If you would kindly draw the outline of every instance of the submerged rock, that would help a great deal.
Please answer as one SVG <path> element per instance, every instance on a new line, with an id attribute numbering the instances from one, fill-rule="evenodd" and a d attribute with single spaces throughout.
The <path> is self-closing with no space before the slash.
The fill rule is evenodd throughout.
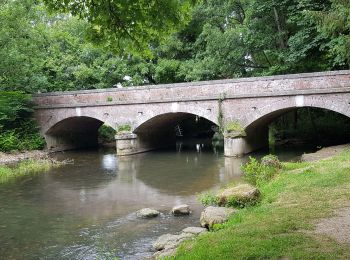
<path id="1" fill-rule="evenodd" d="M 172 214 L 176 216 L 183 215 L 189 215 L 191 213 L 189 205 L 185 204 L 181 204 L 183 205 L 179 205 L 172 208 Z"/>
<path id="2" fill-rule="evenodd" d="M 260 195 L 260 191 L 255 187 L 251 185 L 247 184 L 240 184 L 238 185 L 224 190 L 219 194 L 217 195 L 218 199 L 218 202 L 220 206 L 224 206 L 225 205 L 230 201 L 232 202 L 238 206 L 243 206 L 248 203 L 253 203 L 257 201 L 259 199 Z"/>
<path id="3" fill-rule="evenodd" d="M 156 217 L 161 213 L 158 211 L 153 209 L 147 208 L 143 208 L 145 209 L 142 209 L 136 212 L 137 217 L 142 218 L 151 218 Z"/>
<path id="4" fill-rule="evenodd" d="M 215 224 L 220 224 L 226 222 L 230 216 L 236 212 L 238 211 L 236 209 L 221 207 L 208 206 L 210 207 L 205 208 L 200 217 L 200 223 L 202 227 L 210 228 Z"/>

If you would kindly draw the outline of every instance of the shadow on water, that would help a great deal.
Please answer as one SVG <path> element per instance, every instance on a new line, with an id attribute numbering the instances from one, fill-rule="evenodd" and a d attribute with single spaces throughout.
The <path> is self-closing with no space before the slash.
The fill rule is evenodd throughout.
<path id="1" fill-rule="evenodd" d="M 58 159 L 73 158 L 74 164 L 66 165 L 43 174 L 24 178 L 16 182 L 0 185 L 0 198 L 1 202 L 0 215 L 0 256 L 5 259 L 93 259 L 117 256 L 123 259 L 141 259 L 151 255 L 150 249 L 152 241 L 164 233 L 176 233 L 188 226 L 199 226 L 198 220 L 202 207 L 196 199 L 197 193 L 218 189 L 231 181 L 240 179 L 241 173 L 240 167 L 249 157 L 233 158 L 224 157 L 221 151 L 214 151 L 207 142 L 185 142 L 177 144 L 177 150 L 165 150 L 118 158 L 112 150 L 68 152 L 57 154 Z M 160 217 L 150 220 L 141 220 L 136 218 L 135 211 L 146 206 L 159 209 L 162 213 Z M 187 202 L 191 207 L 193 214 L 186 217 L 174 217 L 169 213 L 173 205 Z M 281 151 L 280 155 L 286 158 L 296 158 L 297 150 L 291 154 Z M 261 156 L 266 152 L 262 151 L 255 156 Z"/>

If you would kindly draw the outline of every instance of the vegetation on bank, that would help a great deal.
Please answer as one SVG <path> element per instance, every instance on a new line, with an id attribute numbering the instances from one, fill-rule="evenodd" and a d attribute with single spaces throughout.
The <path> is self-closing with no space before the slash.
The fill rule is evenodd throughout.
<path id="1" fill-rule="evenodd" d="M 261 201 L 256 205 L 243 208 L 226 223 L 214 227 L 214 232 L 203 235 L 194 241 L 189 241 L 180 247 L 176 259 L 280 259 L 284 257 L 288 259 L 350 259 L 350 251 L 348 245 L 339 244 L 332 239 L 322 235 L 313 234 L 314 228 L 319 219 L 333 215 L 335 210 L 349 206 L 350 192 L 350 150 L 346 150 L 333 157 L 316 162 L 308 163 L 291 162 L 283 163 L 282 168 L 270 181 L 261 182 L 259 186 L 262 196 Z"/>
<path id="2" fill-rule="evenodd" d="M 340 0 L 307 0 L 303 1 L 289 0 L 239 0 L 177 1 L 167 0 L 155 3 L 150 7 L 142 1 L 134 1 L 135 5 L 131 7 L 127 2 L 109 1 L 95 0 L 94 4 L 71 1 L 25 0 L 15 0 L 0 2 L 0 90 L 0 109 L 12 110 L 16 113 L 16 107 L 11 102 L 18 100 L 14 96 L 10 102 L 3 102 L 2 97 L 17 93 L 21 102 L 26 94 L 56 91 L 105 88 L 243 77 L 341 69 L 348 69 L 350 64 L 349 9 L 349 2 Z M 44 143 L 33 123 L 32 114 L 21 110 L 21 115 L 4 128 L 0 113 L 0 150 L 5 151 L 42 148 Z M 227 130 L 236 130 L 234 124 Z M 109 97 L 106 102 L 112 102 L 113 98 Z M 237 132 L 231 131 L 233 136 Z"/>
<path id="3" fill-rule="evenodd" d="M 48 159 L 40 159 L 38 160 L 31 160 L 23 161 L 15 165 L 11 166 L 4 165 L 0 165 L 0 184 L 22 176 L 40 173 L 48 170 L 54 167 L 58 167 L 64 163 Z"/>
<path id="4" fill-rule="evenodd" d="M 5 152 L 9 152 L 15 150 L 30 150 L 43 149 L 45 142 L 38 132 L 37 124 L 32 116 L 33 112 L 33 105 L 31 102 L 31 96 L 19 91 L 0 91 L 0 151 Z"/>

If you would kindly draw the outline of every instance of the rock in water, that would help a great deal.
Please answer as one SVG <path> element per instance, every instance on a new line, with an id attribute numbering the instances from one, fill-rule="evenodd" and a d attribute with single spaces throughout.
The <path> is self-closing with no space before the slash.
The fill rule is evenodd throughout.
<path id="1" fill-rule="evenodd" d="M 222 206 L 227 205 L 228 201 L 232 201 L 239 206 L 244 206 L 245 204 L 252 203 L 256 202 L 259 198 L 260 194 L 260 191 L 255 187 L 251 185 L 247 184 L 240 184 L 238 185 L 224 190 L 219 194 L 217 196 L 219 205 Z"/>
<path id="2" fill-rule="evenodd" d="M 220 224 L 226 222 L 230 216 L 236 212 L 238 211 L 236 209 L 221 207 L 208 206 L 210 207 L 205 208 L 201 215 L 200 219 L 200 223 L 202 227 L 210 228 L 215 224 Z"/>
<path id="3" fill-rule="evenodd" d="M 145 209 L 142 209 L 136 212 L 137 217 L 142 218 L 151 218 L 156 217 L 160 214 L 159 211 L 153 209 L 147 208 L 143 208 Z"/>
<path id="4" fill-rule="evenodd" d="M 185 204 L 181 204 L 183 205 L 180 205 L 173 207 L 172 212 L 172 214 L 176 216 L 183 215 L 189 215 L 191 213 L 189 205 Z"/>

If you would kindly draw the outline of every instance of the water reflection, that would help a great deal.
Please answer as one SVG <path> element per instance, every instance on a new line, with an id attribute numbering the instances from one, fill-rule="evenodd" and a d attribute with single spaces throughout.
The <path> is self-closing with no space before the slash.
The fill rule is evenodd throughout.
<path id="1" fill-rule="evenodd" d="M 213 153 L 206 144 L 193 143 L 189 145 L 181 144 L 177 151 L 161 151 L 117 158 L 113 152 L 72 152 L 57 154 L 58 159 L 73 159 L 74 163 L 52 170 L 45 174 L 23 178 L 13 183 L 0 185 L 0 199 L 2 203 L 0 209 L 0 257 L 6 259 L 36 259 L 40 258 L 59 259 L 89 259 L 104 258 L 106 252 L 124 259 L 141 259 L 151 254 L 148 250 L 153 240 L 161 234 L 178 232 L 186 226 L 197 225 L 202 206 L 198 203 L 196 195 L 201 192 L 219 188 L 233 180 L 239 180 L 241 175 L 240 165 L 248 158 L 228 158 L 219 153 Z M 161 217 L 148 221 L 137 219 L 134 212 L 143 207 L 153 207 L 162 211 Z M 191 206 L 193 214 L 184 218 L 173 218 L 169 212 L 173 205 L 186 203 Z"/>

